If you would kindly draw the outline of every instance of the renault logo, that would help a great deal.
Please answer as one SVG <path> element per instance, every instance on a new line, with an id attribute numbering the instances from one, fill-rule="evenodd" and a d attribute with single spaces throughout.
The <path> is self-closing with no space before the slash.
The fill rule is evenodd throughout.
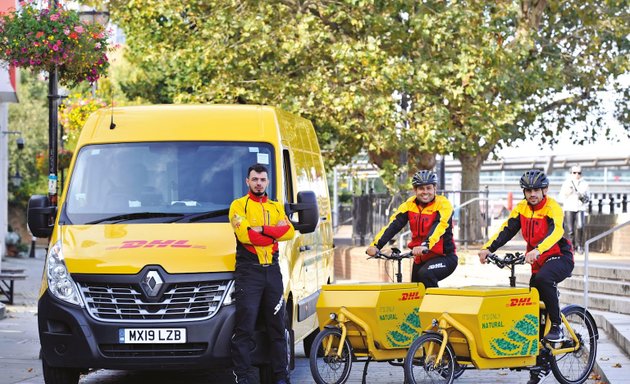
<path id="1" fill-rule="evenodd" d="M 162 279 L 158 272 L 154 270 L 151 270 L 146 273 L 141 282 L 141 286 L 145 294 L 149 297 L 156 297 L 163 283 Z"/>

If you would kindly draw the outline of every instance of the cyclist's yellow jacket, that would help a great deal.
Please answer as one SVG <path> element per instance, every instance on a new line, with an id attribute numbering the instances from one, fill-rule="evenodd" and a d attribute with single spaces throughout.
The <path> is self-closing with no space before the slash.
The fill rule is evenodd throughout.
<path id="1" fill-rule="evenodd" d="M 401 204 L 396 212 L 392 215 L 389 223 L 376 236 L 371 245 L 375 246 L 380 249 L 384 246 L 409 222 L 412 237 L 408 244 L 409 249 L 421 245 L 427 246 L 429 253 L 416 257 L 415 262 L 418 264 L 434 257 L 455 254 L 456 249 L 452 229 L 452 222 L 453 208 L 449 200 L 445 196 L 437 195 L 433 201 L 425 205 L 418 203 L 415 195 L 411 197 Z"/>
<path id="2" fill-rule="evenodd" d="M 517 204 L 498 232 L 493 235 L 483 247 L 493 253 L 510 240 L 521 230 L 522 235 L 527 244 L 527 252 L 537 248 L 540 253 L 539 257 L 532 265 L 532 272 L 536 273 L 550 256 L 564 256 L 569 257 L 573 260 L 572 246 L 563 236 L 563 212 L 561 207 L 553 198 L 546 196 L 538 205 L 532 206 L 524 199 Z"/>
<path id="3" fill-rule="evenodd" d="M 265 265 L 274 263 L 278 256 L 278 241 L 288 240 L 294 237 L 294 229 L 287 216 L 281 204 L 271 200 L 265 195 L 259 197 L 250 193 L 232 202 L 229 212 L 230 221 L 236 237 L 237 245 L 237 262 L 251 262 Z M 264 229 L 262 233 L 256 232 L 250 228 L 260 226 Z M 277 222 L 284 220 L 290 224 L 282 226 L 277 226 Z"/>

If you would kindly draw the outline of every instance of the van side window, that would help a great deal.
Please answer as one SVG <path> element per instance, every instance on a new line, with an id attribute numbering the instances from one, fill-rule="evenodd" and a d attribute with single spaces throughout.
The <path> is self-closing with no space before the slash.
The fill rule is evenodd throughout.
<path id="1" fill-rule="evenodd" d="M 285 148 L 283 151 L 283 165 L 284 179 L 285 189 L 284 187 L 285 195 L 285 203 L 294 203 L 293 179 L 292 174 L 291 160 L 289 151 Z"/>

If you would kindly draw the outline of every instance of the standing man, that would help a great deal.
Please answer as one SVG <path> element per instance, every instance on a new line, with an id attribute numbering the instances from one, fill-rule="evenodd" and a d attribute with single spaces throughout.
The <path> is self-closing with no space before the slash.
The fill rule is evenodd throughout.
<path id="1" fill-rule="evenodd" d="M 589 185 L 582 177 L 582 170 L 581 166 L 577 165 L 571 168 L 571 173 L 561 187 L 560 196 L 563 200 L 564 218 L 564 226 L 567 237 L 571 240 L 573 246 L 578 252 L 582 253 L 584 238 L 583 229 L 585 222 L 585 213 L 587 209 L 589 200 Z"/>
<path id="2" fill-rule="evenodd" d="M 532 274 L 530 281 L 530 287 L 534 287 L 538 290 L 540 298 L 545 304 L 551 323 L 550 331 L 543 337 L 550 342 L 559 342 L 564 340 L 564 334 L 560 326 L 561 322 L 559 301 L 557 293 L 557 284 L 570 276 L 574 266 L 573 256 L 571 245 L 563 236 L 562 222 L 563 218 L 561 206 L 547 194 L 549 183 L 547 176 L 541 171 L 534 169 L 524 173 L 520 180 L 520 185 L 523 190 L 524 199 L 517 204 L 498 232 L 494 234 L 478 253 L 481 264 L 486 264 L 488 254 L 496 251 L 514 237 L 520 230 L 526 243 L 525 262 L 531 264 Z M 531 369 L 528 384 L 536 384 L 549 374 L 549 366 L 544 356 L 537 356 L 537 366 Z"/>
<path id="3" fill-rule="evenodd" d="M 453 208 L 447 197 L 436 195 L 437 185 L 437 177 L 434 172 L 427 170 L 422 170 L 413 175 L 412 183 L 415 194 L 400 205 L 398 209 L 392 216 L 388 225 L 380 231 L 365 252 L 372 257 L 383 247 L 402 229 L 409 223 L 412 237 L 408 245 L 414 256 L 411 281 L 423 283 L 426 288 L 438 286 L 438 282 L 451 275 L 457 266 L 458 260 L 452 229 L 452 222 Z"/>
<path id="4" fill-rule="evenodd" d="M 263 313 L 270 341 L 270 356 L 276 384 L 289 384 L 285 335 L 285 304 L 283 296 L 284 292 L 282 277 L 278 261 L 278 242 L 291 239 L 294 235 L 294 228 L 286 215 L 282 205 L 269 199 L 266 193 L 266 189 L 269 183 L 268 170 L 264 165 L 256 164 L 249 167 L 245 181 L 249 189 L 248 194 L 232 202 L 229 212 L 229 217 L 236 237 L 235 298 L 235 326 L 232 341 L 232 354 L 236 383 L 254 383 L 254 378 L 250 355 L 253 345 L 253 336 L 259 309 Z"/>

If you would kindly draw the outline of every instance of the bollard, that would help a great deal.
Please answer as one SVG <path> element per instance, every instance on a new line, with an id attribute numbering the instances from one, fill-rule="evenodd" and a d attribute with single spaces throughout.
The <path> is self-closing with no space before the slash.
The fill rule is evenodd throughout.
<path id="1" fill-rule="evenodd" d="M 36 241 L 36 237 L 33 236 L 32 239 L 31 245 L 29 253 L 29 257 L 31 258 L 35 258 L 35 253 Z"/>

